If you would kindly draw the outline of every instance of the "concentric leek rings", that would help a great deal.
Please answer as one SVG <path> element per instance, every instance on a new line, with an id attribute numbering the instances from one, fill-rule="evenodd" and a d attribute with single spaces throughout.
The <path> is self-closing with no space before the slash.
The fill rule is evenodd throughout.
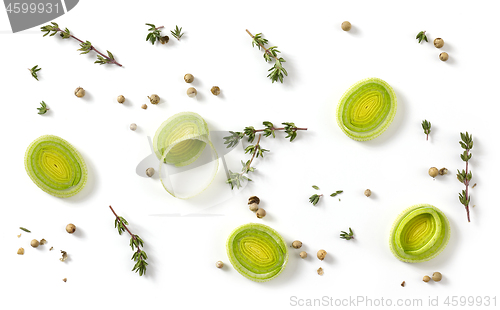
<path id="1" fill-rule="evenodd" d="M 250 223 L 241 226 L 234 230 L 227 240 L 227 252 L 230 262 L 237 271 L 248 279 L 258 282 L 263 282 L 268 281 L 276 277 L 282 272 L 286 265 L 288 260 L 288 254 L 286 244 L 280 235 L 273 229 L 265 225 Z"/>
<path id="2" fill-rule="evenodd" d="M 358 82 L 352 86 L 341 98 L 337 108 L 337 123 L 345 134 L 351 138 L 358 141 L 364 141 L 376 138 L 388 128 L 395 116 L 397 107 L 397 101 L 395 93 L 389 84 L 382 80 L 377 78 L 369 78 Z"/>
<path id="3" fill-rule="evenodd" d="M 448 220 L 442 211 L 432 205 L 424 204 L 420 204 L 407 209 L 398 216 L 392 228 L 390 236 L 390 246 L 393 253 L 399 260 L 412 263 L 422 262 L 430 260 L 440 254 L 446 246 L 450 237 L 450 226 Z"/>
<path id="4" fill-rule="evenodd" d="M 65 140 L 59 137 L 51 135 L 44 135 L 32 142 L 28 148 L 25 155 L 25 167 L 28 174 L 34 183 L 40 188 L 46 192 L 54 196 L 63 198 L 70 197 L 76 194 L 85 186 L 87 179 L 87 169 L 84 160 L 76 149 L 69 143 Z"/>

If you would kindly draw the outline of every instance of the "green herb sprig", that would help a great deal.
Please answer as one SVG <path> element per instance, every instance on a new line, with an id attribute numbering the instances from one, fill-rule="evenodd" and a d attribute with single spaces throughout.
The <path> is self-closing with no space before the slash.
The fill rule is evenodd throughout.
<path id="1" fill-rule="evenodd" d="M 146 38 L 146 41 L 150 41 L 152 45 L 154 45 L 156 41 L 160 42 L 163 44 L 167 42 L 168 42 L 168 36 L 162 36 L 161 34 L 161 30 L 159 30 L 165 27 L 161 26 L 157 27 L 153 24 L 146 23 L 147 26 L 151 26 L 148 30 L 149 32 Z"/>
<path id="2" fill-rule="evenodd" d="M 340 238 L 343 239 L 348 240 L 355 239 L 354 236 L 352 229 L 349 226 L 349 233 L 345 232 L 346 231 L 341 231 Z"/>
<path id="3" fill-rule="evenodd" d="M 339 190 L 335 192 L 330 195 L 332 197 L 334 197 L 338 195 L 339 194 L 343 193 L 343 190 Z"/>
<path id="4" fill-rule="evenodd" d="M 35 78 L 38 82 L 38 79 L 37 72 L 41 70 L 43 68 L 38 68 L 38 65 L 35 65 L 34 67 L 30 69 L 28 67 L 28 69 L 30 72 L 33 78 Z"/>
<path id="5" fill-rule="evenodd" d="M 469 169 L 469 161 L 473 155 L 469 152 L 473 147 L 473 142 L 472 135 L 469 135 L 467 131 L 466 133 L 460 133 L 461 139 L 463 141 L 459 141 L 460 146 L 464 149 L 463 153 L 460 156 L 462 160 L 466 163 L 466 169 L 461 171 L 457 169 L 457 178 L 459 182 L 464 184 L 465 188 L 459 195 L 459 200 L 466 209 L 468 222 L 470 222 L 469 206 L 471 197 L 469 193 L 469 185 L 472 178 L 472 173 Z"/>
<path id="6" fill-rule="evenodd" d="M 315 185 L 312 185 L 312 189 L 313 188 L 317 190 L 321 189 L 317 186 Z"/>
<path id="7" fill-rule="evenodd" d="M 422 31 L 417 34 L 416 38 L 418 41 L 418 43 L 422 43 L 420 42 L 424 41 L 428 42 L 428 40 L 425 34 L 426 31 Z"/>
<path id="8" fill-rule="evenodd" d="M 49 109 L 50 110 L 46 105 L 47 104 L 43 101 L 39 104 L 41 104 L 41 107 L 36 109 L 39 111 L 38 114 L 42 115 L 46 113 Z"/>
<path id="9" fill-rule="evenodd" d="M 131 237 L 130 241 L 130 245 L 134 253 L 131 259 L 136 262 L 132 270 L 139 274 L 141 276 L 145 274 L 148 263 L 146 261 L 148 257 L 145 251 L 140 249 L 144 247 L 144 241 L 137 235 L 131 233 L 127 227 L 128 223 L 123 217 L 117 215 L 111 206 L 109 206 L 116 218 L 115 221 L 115 227 L 120 235 L 127 230 Z"/>
<path id="10" fill-rule="evenodd" d="M 239 189 L 244 181 L 253 181 L 248 176 L 248 172 L 252 172 L 256 169 L 251 166 L 254 159 L 259 157 L 264 157 L 265 152 L 269 152 L 270 151 L 261 147 L 260 143 L 262 136 L 266 137 L 273 136 L 275 139 L 275 131 L 285 131 L 288 135 L 284 138 L 289 138 L 291 143 L 296 138 L 298 130 L 307 130 L 307 128 L 299 128 L 293 123 L 282 123 L 286 127 L 275 127 L 273 123 L 266 121 L 262 124 L 266 127 L 262 129 L 256 129 L 252 126 L 245 127 L 243 132 L 237 132 L 229 131 L 230 135 L 223 138 L 225 140 L 224 144 L 227 144 L 227 148 L 235 147 L 239 142 L 242 139 L 246 136 L 250 144 L 255 140 L 256 134 L 258 134 L 258 138 L 255 145 L 250 145 L 245 148 L 245 154 L 251 154 L 251 159 L 245 162 L 241 161 L 243 167 L 239 173 L 233 172 L 229 169 L 229 174 L 226 183 L 230 184 L 233 190 L 235 186 Z"/>
<path id="11" fill-rule="evenodd" d="M 73 36 L 68 28 L 65 28 L 65 30 L 60 29 L 58 24 L 54 22 L 51 22 L 52 25 L 46 25 L 41 27 L 41 31 L 45 32 L 44 37 L 48 35 L 53 36 L 59 32 L 60 32 L 60 36 L 64 39 L 72 38 L 80 42 L 80 46 L 81 48 L 77 50 L 83 52 L 79 54 L 86 54 L 92 50 L 98 54 L 97 59 L 94 63 L 102 65 L 103 64 L 115 64 L 121 67 L 122 65 L 116 61 L 111 52 L 107 51 L 108 57 L 99 51 L 88 41 L 83 41 Z"/>
<path id="12" fill-rule="evenodd" d="M 179 42 L 180 40 L 180 39 L 183 35 L 185 33 L 182 33 L 182 27 L 180 28 L 179 29 L 177 25 L 176 24 L 176 28 L 175 29 L 170 31 L 173 37 L 177 39 Z"/>
<path id="13" fill-rule="evenodd" d="M 323 194 L 314 194 L 310 197 L 309 198 L 309 202 L 313 204 L 315 206 L 323 196 Z"/>
<path id="14" fill-rule="evenodd" d="M 23 227 L 19 227 L 20 229 L 26 232 L 31 233 L 31 231 Z"/>
<path id="15" fill-rule="evenodd" d="M 252 46 L 257 46 L 260 51 L 261 47 L 264 51 L 263 56 L 266 62 L 270 62 L 274 59 L 275 63 L 273 67 L 268 70 L 270 72 L 267 77 L 269 77 L 273 83 L 279 80 L 282 84 L 284 76 L 288 76 L 287 71 L 283 67 L 282 63 L 286 62 L 282 57 L 278 57 L 278 53 L 282 53 L 277 49 L 277 46 L 272 46 L 266 49 L 265 45 L 268 44 L 268 40 L 263 38 L 261 33 L 256 34 L 255 36 L 250 33 L 249 30 L 245 30 L 252 38 Z"/>
<path id="16" fill-rule="evenodd" d="M 423 120 L 422 123 L 422 127 L 424 131 L 424 134 L 426 134 L 426 140 L 428 140 L 428 137 L 431 131 L 431 123 L 426 120 Z"/>

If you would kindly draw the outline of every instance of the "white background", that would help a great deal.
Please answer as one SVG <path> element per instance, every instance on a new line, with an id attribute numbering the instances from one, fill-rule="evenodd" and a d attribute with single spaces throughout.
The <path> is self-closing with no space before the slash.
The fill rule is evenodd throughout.
<path id="1" fill-rule="evenodd" d="M 419 298 L 426 306 L 430 295 L 442 303 L 447 296 L 491 296 L 498 293 L 498 132 L 499 21 L 495 1 L 458 2 L 354 1 L 86 1 L 55 21 L 62 27 L 68 27 L 76 37 L 91 41 L 100 51 L 110 50 L 124 67 L 94 65 L 95 53 L 79 56 L 77 41 L 43 36 L 38 27 L 12 35 L 6 13 L 0 13 L 1 109 L 1 219 L 2 304 L 20 309 L 53 308 L 85 309 L 89 307 L 129 309 L 139 306 L 171 309 L 219 308 L 224 309 L 280 309 L 291 307 L 290 298 L 346 298 L 360 296 L 376 299 Z M 265 158 L 255 161 L 254 182 L 233 197 L 222 184 L 224 176 L 220 174 L 206 193 L 210 199 L 177 200 L 168 194 L 157 180 L 136 176 L 135 168 L 150 152 L 147 139 L 167 117 L 182 111 L 195 111 L 205 118 L 211 130 L 241 130 L 246 126 L 260 126 L 262 121 L 291 122 L 310 129 L 290 144 L 280 132 L 274 140 L 267 138 L 261 144 L 272 152 Z M 288 266 L 278 278 L 266 283 L 255 283 L 241 276 L 229 263 L 225 248 L 226 237 L 239 225 L 257 221 L 275 228 L 288 243 L 300 239 L 310 256 L 303 261 L 291 247 Z M 89 168 L 89 183 L 81 193 L 69 199 L 54 198 L 37 188 L 24 171 L 24 152 L 32 141 L 43 134 L 55 134 L 69 141 L 80 151 Z M 390 129 L 374 140 L 360 143 L 346 137 L 336 124 L 335 111 L 338 100 L 353 83 L 370 76 L 384 79 L 395 89 L 399 108 Z M 441 209 L 450 220 L 452 233 L 448 247 L 434 260 L 418 264 L 401 263 L 390 253 L 388 242 L 390 227 L 400 211 L 419 203 L 429 203 Z M 460 159 L 459 132 L 469 131 L 475 139 L 470 164 L 473 174 L 471 223 L 467 222 L 464 208 L 457 199 L 462 187 L 453 173 L 465 165 Z M 116 234 L 109 205 L 129 221 L 131 230 L 143 238 L 150 262 L 146 277 L 133 273 L 128 236 Z M 269 68 L 245 31 L 260 32 L 282 52 L 289 75 L 283 84 L 273 84 L 266 77 Z M 147 23 L 166 26 L 165 35 L 178 24 L 186 32 L 182 40 L 154 46 L 146 41 Z M 341 201 L 327 196 L 315 208 L 308 201 L 314 183 L 326 194 L 342 189 Z M 250 195 L 258 195 L 269 215 L 259 221 L 245 203 Z M 198 99 L 187 98 L 183 75 L 193 73 Z M 426 174 L 430 166 L 447 167 L 452 173 L 434 180 Z M 143 111 L 140 107 L 153 92 L 163 98 L 160 104 Z M 438 270 L 444 275 L 441 283 L 423 283 L 421 278 Z M 353 227 L 357 241 L 340 240 L 339 231 Z M 430 139 L 426 141 L 420 123 L 425 118 L 433 124 Z M 45 238 L 49 243 L 35 250 L 28 245 L 32 238 Z M 414 35 L 425 29 L 431 42 L 418 45 Z M 43 99 L 51 109 L 42 117 L 35 110 Z M 32 78 L 26 68 L 38 65 L 40 82 Z M 232 152 L 235 164 L 249 157 L 240 150 Z M 78 232 L 71 236 L 64 231 L 67 223 L 75 223 Z M 88 91 L 82 100 L 72 94 L 79 85 Z M 325 249 L 329 254 L 323 263 L 315 257 L 318 249 Z M 441 51 L 431 44 L 436 36 L 446 41 Z M 344 33 L 339 25 L 348 19 L 354 28 Z M 210 95 L 212 85 L 221 86 L 221 97 Z M 59 262 L 60 250 L 66 250 L 70 257 L 65 263 Z M 437 57 L 444 50 L 451 58 L 443 63 Z M 115 101 L 120 93 L 128 99 L 123 106 Z M 140 127 L 135 133 L 127 128 L 133 121 Z M 219 259 L 226 264 L 221 271 L 214 266 Z M 374 192 L 371 198 L 362 195 L 367 187 Z M 15 254 L 20 246 L 26 249 L 24 257 Z M 30 228 L 31 234 L 20 231 L 19 226 Z M 316 274 L 320 266 L 326 271 L 322 277 Z"/>

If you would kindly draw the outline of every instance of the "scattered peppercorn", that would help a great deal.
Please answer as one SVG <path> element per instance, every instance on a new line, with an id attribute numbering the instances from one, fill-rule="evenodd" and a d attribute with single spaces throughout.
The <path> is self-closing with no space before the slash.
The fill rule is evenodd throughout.
<path id="1" fill-rule="evenodd" d="M 143 109 L 147 109 L 148 106 L 145 104 L 144 104 L 140 107 Z"/>
<path id="2" fill-rule="evenodd" d="M 218 268 L 222 268 L 224 265 L 222 261 L 217 261 L 216 264 L 217 269 Z"/>
<path id="3" fill-rule="evenodd" d="M 125 97 L 123 95 L 119 95 L 117 98 L 118 103 L 122 103 L 121 104 L 125 102 Z"/>
<path id="4" fill-rule="evenodd" d="M 66 227 L 66 231 L 70 234 L 72 234 L 76 231 L 76 227 L 75 225 L 70 223 L 70 225 L 69 223 Z"/>
<path id="5" fill-rule="evenodd" d="M 443 52 L 439 54 L 439 59 L 442 61 L 447 61 L 449 57 L 447 53 L 445 52 Z"/>
<path id="6" fill-rule="evenodd" d="M 434 272 L 432 276 L 432 280 L 436 282 L 438 282 L 442 280 L 442 274 L 439 272 Z"/>
<path id="7" fill-rule="evenodd" d="M 324 250 L 322 249 L 318 251 L 317 254 L 318 259 L 323 260 L 324 260 L 327 254 L 328 253 Z"/>
<path id="8" fill-rule="evenodd" d="M 197 94 L 197 90 L 193 87 L 191 87 L 187 89 L 187 95 L 192 98 L 196 96 Z"/>
<path id="9" fill-rule="evenodd" d="M 248 201 L 248 204 L 250 204 L 254 203 L 259 204 L 260 202 L 260 198 L 256 196 L 251 196 Z"/>
<path id="10" fill-rule="evenodd" d="M 18 249 L 17 254 L 20 255 L 24 255 L 24 247 L 23 249 L 22 247 Z"/>
<path id="11" fill-rule="evenodd" d="M 438 174 L 439 173 L 437 168 L 435 167 L 431 167 L 428 172 L 428 173 L 431 177 L 435 178 Z"/>
<path id="12" fill-rule="evenodd" d="M 192 83 L 194 81 L 194 77 L 193 75 L 188 73 L 188 75 L 187 73 L 184 77 L 185 82 L 188 83 Z"/>
<path id="13" fill-rule="evenodd" d="M 426 275 L 426 276 L 423 277 L 423 281 L 426 282 L 428 282 L 432 279 L 430 277 Z"/>
<path id="14" fill-rule="evenodd" d="M 436 48 L 440 48 L 444 46 L 444 40 L 440 38 L 436 38 L 434 41 L 434 45 Z"/>
<path id="15" fill-rule="evenodd" d="M 253 203 L 249 205 L 249 209 L 254 212 L 256 212 L 259 208 L 259 207 L 257 203 Z"/>
<path id="16" fill-rule="evenodd" d="M 159 103 L 160 101 L 160 97 L 156 94 L 152 94 L 152 95 L 147 97 L 149 98 L 151 104 L 155 104 L 155 105 Z"/>
<path id="17" fill-rule="evenodd" d="M 136 131 L 137 127 L 138 126 L 134 123 L 133 122 L 130 126 L 130 130 L 135 131 Z"/>
<path id="18" fill-rule="evenodd" d="M 341 25 L 342 30 L 347 31 L 349 31 L 351 28 L 351 23 L 348 21 L 344 21 Z"/>
<path id="19" fill-rule="evenodd" d="M 217 86 L 213 86 L 211 89 L 211 93 L 216 96 L 218 96 L 220 93 L 220 88 Z"/>
<path id="20" fill-rule="evenodd" d="M 259 208 L 256 212 L 257 219 L 258 218 L 260 219 L 266 216 L 266 212 L 263 208 Z"/>
<path id="21" fill-rule="evenodd" d="M 446 168 L 441 168 L 441 170 L 440 168 L 438 172 L 439 174 L 440 175 L 444 175 L 448 173 L 448 169 Z"/>
<path id="22" fill-rule="evenodd" d="M 37 248 L 39 245 L 39 241 L 35 239 L 33 239 L 30 244 L 33 248 Z"/>
<path id="23" fill-rule="evenodd" d="M 75 96 L 76 96 L 80 98 L 85 96 L 85 90 L 83 88 L 79 87 L 77 88 L 76 88 L 74 92 Z"/>
<path id="24" fill-rule="evenodd" d="M 146 174 L 148 177 L 152 177 L 153 176 L 155 172 L 154 168 L 151 167 L 146 169 Z"/>
<path id="25" fill-rule="evenodd" d="M 305 251 L 301 251 L 300 254 L 299 254 L 302 259 L 305 259 L 307 257 L 307 253 Z"/>
<path id="26" fill-rule="evenodd" d="M 370 197 L 371 195 L 371 190 L 370 189 L 366 189 L 364 192 L 364 194 L 366 197 Z"/>
<path id="27" fill-rule="evenodd" d="M 298 249 L 302 247 L 302 242 L 298 240 L 294 240 L 296 241 L 293 241 L 292 246 L 293 248 Z"/>
<path id="28" fill-rule="evenodd" d="M 323 268 L 320 267 L 317 271 L 318 275 L 320 275 L 320 276 L 324 274 Z"/>

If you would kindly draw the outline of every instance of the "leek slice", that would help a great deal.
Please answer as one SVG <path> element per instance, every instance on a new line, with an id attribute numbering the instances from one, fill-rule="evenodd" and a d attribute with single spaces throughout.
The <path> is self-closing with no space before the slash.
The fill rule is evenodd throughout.
<path id="1" fill-rule="evenodd" d="M 450 237 L 450 225 L 448 220 L 442 211 L 432 205 L 426 204 L 420 204 L 411 207 L 402 212 L 395 221 L 390 234 L 390 248 L 394 255 L 401 261 L 413 263 L 428 261 L 440 254 L 446 246 Z"/>
<path id="2" fill-rule="evenodd" d="M 360 81 L 349 88 L 340 99 L 337 109 L 337 123 L 344 133 L 351 138 L 358 141 L 365 141 L 373 139 L 377 137 L 387 129 L 393 120 L 397 109 L 397 101 L 395 93 L 389 84 L 382 80 L 377 78 L 369 78 Z"/>
<path id="3" fill-rule="evenodd" d="M 54 196 L 63 198 L 70 197 L 81 191 L 85 185 L 87 180 L 87 169 L 84 160 L 76 149 L 69 143 L 65 140 L 59 137 L 51 135 L 44 135 L 32 142 L 29 146 L 25 154 L 25 167 L 28 174 L 34 183 L 40 188 L 46 192 Z"/>
<path id="4" fill-rule="evenodd" d="M 235 229 L 228 238 L 226 246 L 228 256 L 231 263 L 238 272 L 245 277 L 253 281 L 260 282 L 265 282 L 275 278 L 284 270 L 288 260 L 288 252 L 286 244 L 282 237 L 273 229 L 268 226 L 262 224 L 250 223 L 241 226 Z"/>

